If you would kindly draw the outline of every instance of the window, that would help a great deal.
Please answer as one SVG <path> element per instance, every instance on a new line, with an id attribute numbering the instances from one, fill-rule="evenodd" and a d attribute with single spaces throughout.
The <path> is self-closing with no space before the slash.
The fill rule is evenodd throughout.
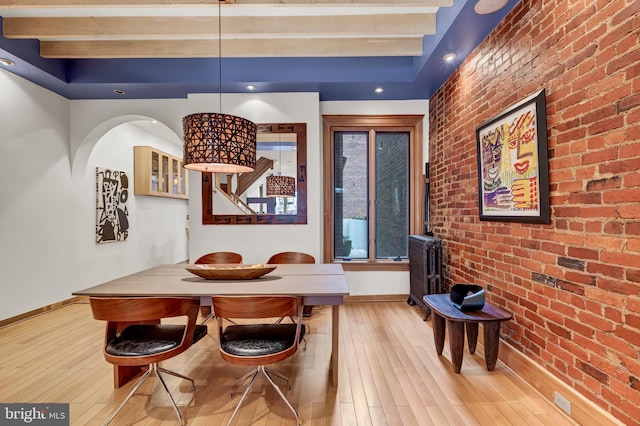
<path id="1" fill-rule="evenodd" d="M 421 177 L 422 155 L 422 116 L 324 116 L 324 132 L 325 176 L 330 176 L 331 180 L 325 180 L 324 199 L 327 213 L 332 218 L 325 221 L 324 240 L 324 257 L 326 262 L 344 262 L 345 269 L 405 269 L 408 256 L 408 235 L 421 230 L 423 181 Z"/>

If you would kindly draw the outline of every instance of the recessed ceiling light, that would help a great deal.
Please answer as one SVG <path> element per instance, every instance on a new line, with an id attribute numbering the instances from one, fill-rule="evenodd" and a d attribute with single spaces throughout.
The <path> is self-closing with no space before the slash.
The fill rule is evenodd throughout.
<path id="1" fill-rule="evenodd" d="M 248 91 L 255 91 L 256 89 L 256 87 L 252 85 L 247 85 L 246 88 Z"/>
<path id="2" fill-rule="evenodd" d="M 6 58 L 0 58 L 0 65 L 11 66 L 15 65 L 15 63 L 13 60 Z"/>
<path id="3" fill-rule="evenodd" d="M 114 89 L 113 92 L 115 94 L 120 95 L 124 95 L 127 93 L 123 90 L 119 89 Z"/>
<path id="4" fill-rule="evenodd" d="M 374 91 L 376 93 L 383 93 L 384 91 L 385 90 L 381 87 L 377 87 Z"/>
<path id="5" fill-rule="evenodd" d="M 445 55 L 444 54 L 443 59 L 444 61 L 449 62 L 453 61 L 457 56 L 455 53 L 449 53 Z"/>
<path id="6" fill-rule="evenodd" d="M 507 5 L 508 0 L 479 0 L 476 4 L 474 8 L 475 12 L 479 14 L 490 14 L 498 11 Z"/>

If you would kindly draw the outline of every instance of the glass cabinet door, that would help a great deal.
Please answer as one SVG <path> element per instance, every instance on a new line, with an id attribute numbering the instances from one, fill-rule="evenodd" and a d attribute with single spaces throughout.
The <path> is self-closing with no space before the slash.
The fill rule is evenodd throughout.
<path id="1" fill-rule="evenodd" d="M 182 158 L 158 150 L 149 146 L 134 146 L 134 190 L 136 195 L 147 195 L 183 199 L 187 199 L 188 176 L 182 166 Z"/>
<path id="2" fill-rule="evenodd" d="M 184 195 L 185 193 L 186 195 L 185 180 L 185 176 L 187 172 L 183 167 L 183 162 L 179 160 L 178 164 L 179 176 L 179 193 Z"/>
<path id="3" fill-rule="evenodd" d="M 151 171 L 151 190 L 157 192 L 159 189 L 159 179 L 160 175 L 159 168 L 159 154 L 156 152 L 152 152 L 152 161 L 151 159 L 152 164 Z"/>
<path id="4" fill-rule="evenodd" d="M 168 157 L 163 155 L 162 158 L 162 192 L 168 193 L 169 191 L 169 159 Z"/>
<path id="5" fill-rule="evenodd" d="M 171 179 L 171 192 L 174 194 L 179 194 L 179 177 L 178 160 L 174 158 L 173 160 L 172 158 Z"/>

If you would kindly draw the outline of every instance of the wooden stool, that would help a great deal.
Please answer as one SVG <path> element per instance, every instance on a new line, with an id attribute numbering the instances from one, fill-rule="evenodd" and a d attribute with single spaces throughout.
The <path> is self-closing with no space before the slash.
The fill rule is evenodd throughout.
<path id="1" fill-rule="evenodd" d="M 470 354 L 475 353 L 478 333 L 478 323 L 483 322 L 485 360 L 488 371 L 493 371 L 497 362 L 498 354 L 500 325 L 502 321 L 511 319 L 512 315 L 486 302 L 482 310 L 474 311 L 461 311 L 452 305 L 449 294 L 430 294 L 423 297 L 424 302 L 432 311 L 434 339 L 438 356 L 442 355 L 445 336 L 445 319 L 449 329 L 449 341 L 453 367 L 455 373 L 460 373 L 463 358 L 464 340 L 465 323 Z"/>

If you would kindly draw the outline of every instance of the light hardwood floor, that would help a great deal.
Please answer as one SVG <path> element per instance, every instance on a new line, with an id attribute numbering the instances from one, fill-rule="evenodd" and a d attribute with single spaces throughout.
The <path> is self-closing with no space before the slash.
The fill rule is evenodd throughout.
<path id="1" fill-rule="evenodd" d="M 443 357 L 436 356 L 430 321 L 423 322 L 421 310 L 401 302 L 377 302 L 373 303 L 348 303 L 341 307 L 339 387 L 328 387 L 328 369 L 331 341 L 331 308 L 317 306 L 308 322 L 312 330 L 307 336 L 307 349 L 273 368 L 290 377 L 292 389 L 285 393 L 296 408 L 304 425 L 567 425 L 575 424 L 498 361 L 495 372 L 486 372 L 481 347 L 474 356 L 465 352 L 461 375 L 452 372 L 447 344 Z M 111 367 L 102 357 L 104 322 L 93 320 L 88 303 L 76 303 L 0 329 L 0 402 L 70 403 L 71 425 L 102 424 L 130 391 L 131 383 L 120 389 L 113 389 Z M 186 352 L 162 365 L 196 379 L 196 392 L 191 392 L 188 382 L 169 376 L 167 382 L 188 425 L 224 425 L 240 397 L 227 398 L 228 385 L 248 370 L 228 365 L 219 357 L 214 325 L 212 320 L 209 324 L 210 334 Z M 159 425 L 177 424 L 177 419 L 154 377 L 147 381 L 112 424 Z M 260 378 L 237 417 L 236 425 L 295 425 L 292 414 L 269 385 Z"/>

